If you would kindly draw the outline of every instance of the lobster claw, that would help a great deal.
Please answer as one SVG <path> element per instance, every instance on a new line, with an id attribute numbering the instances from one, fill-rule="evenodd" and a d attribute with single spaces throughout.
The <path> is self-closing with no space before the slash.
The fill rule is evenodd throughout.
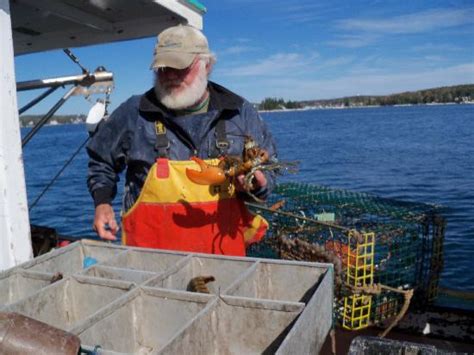
<path id="1" fill-rule="evenodd" d="M 226 176 L 223 170 L 217 166 L 213 166 L 209 165 L 201 159 L 196 157 L 191 157 L 191 160 L 195 161 L 200 167 L 200 171 L 192 169 L 186 168 L 186 175 L 188 179 L 197 184 L 202 185 L 214 185 L 221 184 L 226 181 Z"/>

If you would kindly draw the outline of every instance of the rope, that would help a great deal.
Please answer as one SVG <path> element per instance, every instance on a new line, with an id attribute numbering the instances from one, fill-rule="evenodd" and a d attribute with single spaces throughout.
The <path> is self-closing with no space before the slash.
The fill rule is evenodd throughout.
<path id="1" fill-rule="evenodd" d="M 267 207 L 262 205 L 249 202 L 245 202 L 246 205 L 253 208 L 262 210 L 274 214 L 293 218 L 317 224 L 324 226 L 333 228 L 348 232 L 352 232 L 356 235 L 360 234 L 356 230 L 338 225 L 333 223 L 320 221 L 316 219 L 307 217 L 289 212 L 277 210 L 272 209 L 271 207 Z"/>
<path id="2" fill-rule="evenodd" d="M 402 319 L 409 307 L 411 299 L 415 290 L 412 289 L 401 292 L 404 296 L 404 303 L 399 313 L 389 326 L 383 332 L 379 333 L 379 336 L 383 338 L 384 337 L 390 332 L 392 328 L 396 326 L 401 319 Z"/>
<path id="3" fill-rule="evenodd" d="M 373 285 L 357 286 L 349 286 L 354 292 L 359 293 L 364 293 L 374 295 L 379 295 L 383 290 L 387 290 L 393 292 L 403 294 L 404 298 L 404 303 L 399 313 L 386 329 L 377 336 L 384 338 L 398 323 L 403 317 L 407 311 L 409 307 L 411 299 L 414 293 L 414 289 L 402 290 L 392 287 L 381 284 L 371 284 Z"/>
<path id="4" fill-rule="evenodd" d="M 336 331 L 334 327 L 330 330 L 331 345 L 331 349 L 332 355 L 336 355 L 337 354 L 336 349 Z"/>
<path id="5" fill-rule="evenodd" d="M 42 191 L 36 198 L 32 204 L 30 205 L 29 210 L 30 211 L 32 210 L 43 196 L 49 189 L 59 177 L 66 168 L 74 159 L 82 149 L 87 143 L 89 141 L 90 137 L 88 137 L 65 163 L 63 166 L 53 178 L 45 187 Z"/>

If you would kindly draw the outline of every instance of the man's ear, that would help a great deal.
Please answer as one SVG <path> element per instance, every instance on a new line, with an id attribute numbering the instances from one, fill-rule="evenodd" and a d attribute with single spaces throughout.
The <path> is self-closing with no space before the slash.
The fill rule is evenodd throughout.
<path id="1" fill-rule="evenodd" d="M 211 75 L 210 74 L 212 70 L 213 65 L 211 61 L 209 59 L 206 64 L 206 67 L 207 75 Z"/>

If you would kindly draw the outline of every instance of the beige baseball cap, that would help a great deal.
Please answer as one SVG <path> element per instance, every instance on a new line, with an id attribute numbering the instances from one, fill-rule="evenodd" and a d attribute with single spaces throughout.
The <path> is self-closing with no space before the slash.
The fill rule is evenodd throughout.
<path id="1" fill-rule="evenodd" d="M 150 68 L 155 70 L 164 67 L 171 67 L 177 69 L 184 69 L 191 65 L 197 54 L 205 54 L 210 53 L 207 40 L 202 32 L 195 28 L 187 25 L 178 25 L 166 29 L 157 36 L 157 43 L 155 47 L 153 61 Z"/>

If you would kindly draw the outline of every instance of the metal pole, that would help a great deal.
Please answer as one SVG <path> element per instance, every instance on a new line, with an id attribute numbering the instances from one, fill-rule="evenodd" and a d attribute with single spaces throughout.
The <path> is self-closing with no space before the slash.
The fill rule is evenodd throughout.
<path id="1" fill-rule="evenodd" d="M 77 75 L 61 77 L 46 79 L 41 79 L 22 82 L 17 82 L 17 91 L 24 91 L 48 87 L 55 87 L 68 85 L 72 84 L 74 85 L 89 86 L 96 82 L 113 81 L 113 73 L 105 71 L 98 71 L 93 73 Z"/>
<path id="2" fill-rule="evenodd" d="M 22 140 L 22 147 L 24 147 L 31 139 L 42 126 L 48 122 L 48 121 L 61 106 L 66 102 L 69 97 L 73 94 L 77 87 L 75 86 L 74 86 L 58 101 L 46 115 L 42 118 Z"/>
<path id="3" fill-rule="evenodd" d="M 19 115 L 23 114 L 26 111 L 51 94 L 52 93 L 60 87 L 58 86 L 57 86 L 49 89 L 27 104 L 19 110 Z"/>

